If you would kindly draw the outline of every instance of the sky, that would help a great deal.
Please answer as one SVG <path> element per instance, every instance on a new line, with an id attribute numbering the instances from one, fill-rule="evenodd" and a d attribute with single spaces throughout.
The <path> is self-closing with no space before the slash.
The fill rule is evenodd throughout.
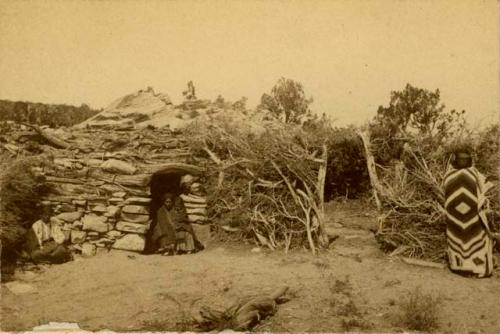
<path id="1" fill-rule="evenodd" d="M 450 109 L 467 110 L 470 121 L 480 124 L 491 122 L 492 116 L 498 120 L 500 98 L 499 67 L 499 6 L 496 1 L 467 0 L 405 1 L 386 0 L 363 1 L 308 0 L 296 1 L 188 1 L 42 1 L 22 1 L 0 0 L 0 99 L 19 100 L 48 103 L 87 104 L 95 108 L 105 107 L 120 96 L 151 86 L 158 92 L 168 93 L 174 103 L 180 103 L 188 81 L 193 80 L 199 98 L 215 99 L 219 94 L 232 102 L 246 95 L 250 107 L 257 105 L 262 94 L 269 91 L 280 77 L 291 78 L 303 84 L 306 94 L 313 97 L 312 110 L 335 118 L 338 124 L 362 123 L 374 116 L 379 105 L 388 105 L 392 90 L 402 90 L 407 83 L 431 90 L 440 89 L 442 102 Z"/>

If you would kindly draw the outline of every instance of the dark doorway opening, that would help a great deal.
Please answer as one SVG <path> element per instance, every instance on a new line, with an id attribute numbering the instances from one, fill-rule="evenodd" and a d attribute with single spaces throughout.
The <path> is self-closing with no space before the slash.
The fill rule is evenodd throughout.
<path id="1" fill-rule="evenodd" d="M 154 249 L 154 245 L 152 245 L 151 240 L 152 233 L 156 225 L 156 217 L 158 209 L 163 205 L 163 195 L 166 193 L 171 193 L 178 197 L 181 194 L 183 190 L 181 186 L 181 177 L 187 174 L 200 175 L 203 171 L 198 167 L 186 164 L 177 163 L 158 172 L 152 175 L 150 182 L 150 192 L 151 196 L 150 213 L 151 224 L 146 236 L 146 246 L 144 252 L 146 254 L 152 254 Z"/>

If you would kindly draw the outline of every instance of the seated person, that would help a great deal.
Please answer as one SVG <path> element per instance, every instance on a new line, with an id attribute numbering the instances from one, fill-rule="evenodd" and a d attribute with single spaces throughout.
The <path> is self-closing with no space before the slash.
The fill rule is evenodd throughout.
<path id="1" fill-rule="evenodd" d="M 187 217 L 180 198 L 177 197 L 170 193 L 165 193 L 163 200 L 163 204 L 158 210 L 156 214 L 156 223 L 153 228 L 151 238 L 153 244 L 157 250 L 156 253 L 160 253 L 164 255 L 170 255 L 195 252 L 200 248 L 195 236 L 193 229 Z"/>
<path id="2" fill-rule="evenodd" d="M 60 264 L 71 260 L 72 258 L 71 252 L 63 245 L 65 241 L 65 237 L 60 227 L 57 223 L 50 222 L 51 211 L 50 208 L 45 208 L 41 218 L 33 224 L 31 229 L 27 232 L 26 239 L 25 248 L 28 258 L 36 264 L 43 263 Z"/>

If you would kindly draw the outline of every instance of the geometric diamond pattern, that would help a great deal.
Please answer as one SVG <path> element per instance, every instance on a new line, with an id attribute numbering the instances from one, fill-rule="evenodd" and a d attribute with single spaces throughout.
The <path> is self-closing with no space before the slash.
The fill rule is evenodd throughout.
<path id="1" fill-rule="evenodd" d="M 456 210 L 463 215 L 464 215 L 471 210 L 471 207 L 464 202 L 462 202 L 454 208 L 456 209 Z"/>

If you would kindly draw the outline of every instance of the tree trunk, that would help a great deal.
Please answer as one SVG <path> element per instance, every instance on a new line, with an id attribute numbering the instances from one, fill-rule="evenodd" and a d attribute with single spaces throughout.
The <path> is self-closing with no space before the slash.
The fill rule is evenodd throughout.
<path id="1" fill-rule="evenodd" d="M 371 152 L 370 148 L 369 133 L 359 131 L 358 134 L 361 138 L 364 146 L 366 159 L 367 163 L 367 167 L 374 197 L 377 207 L 377 211 L 381 211 L 382 205 L 378 195 L 381 187 L 377 174 L 375 166 L 374 158 Z"/>

